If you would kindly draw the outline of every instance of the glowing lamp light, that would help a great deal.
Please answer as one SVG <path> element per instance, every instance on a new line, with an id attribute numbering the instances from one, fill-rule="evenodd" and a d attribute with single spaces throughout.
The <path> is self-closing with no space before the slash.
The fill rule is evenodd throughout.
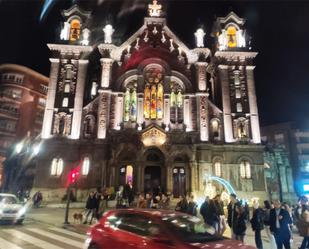
<path id="1" fill-rule="evenodd" d="M 22 151 L 23 147 L 23 143 L 21 142 L 17 144 L 15 148 L 15 152 L 18 154 Z"/>
<path id="2" fill-rule="evenodd" d="M 37 144 L 33 146 L 33 154 L 34 156 L 39 155 L 37 154 L 41 151 L 40 150 L 41 145 L 39 144 Z"/>
<path id="3" fill-rule="evenodd" d="M 108 24 L 104 27 L 103 31 L 105 36 L 104 39 L 104 43 L 109 44 L 113 43 L 112 42 L 112 34 L 113 34 L 115 30 L 113 29 L 112 25 Z"/>

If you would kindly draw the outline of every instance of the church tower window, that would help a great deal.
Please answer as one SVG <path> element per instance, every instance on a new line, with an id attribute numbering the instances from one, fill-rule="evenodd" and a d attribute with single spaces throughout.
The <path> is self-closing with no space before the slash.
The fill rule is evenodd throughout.
<path id="1" fill-rule="evenodd" d="M 136 122 L 137 114 L 137 97 L 136 86 L 137 86 L 135 81 L 132 81 L 127 85 L 126 90 L 124 97 L 124 121 L 126 122 L 130 121 L 132 122 Z"/>
<path id="2" fill-rule="evenodd" d="M 214 163 L 214 170 L 215 176 L 220 177 L 221 177 L 222 173 L 221 162 L 217 161 Z"/>
<path id="3" fill-rule="evenodd" d="M 245 178 L 250 179 L 251 177 L 251 165 L 249 161 L 245 160 L 243 160 L 242 162 L 241 160 L 240 167 L 240 174 L 241 178 Z"/>
<path id="4" fill-rule="evenodd" d="M 236 35 L 237 31 L 235 27 L 233 26 L 229 26 L 227 29 L 227 42 L 228 48 L 233 48 L 237 47 L 237 40 Z"/>
<path id="5" fill-rule="evenodd" d="M 237 112 L 242 112 L 243 111 L 242 104 L 238 102 L 236 105 Z"/>
<path id="6" fill-rule="evenodd" d="M 64 99 L 63 97 L 62 106 L 63 107 L 68 107 L 68 104 L 69 100 L 66 96 Z"/>
<path id="7" fill-rule="evenodd" d="M 73 19 L 70 24 L 70 41 L 75 41 L 79 39 L 80 37 L 80 33 L 81 25 L 79 20 L 77 19 Z"/>
<path id="8" fill-rule="evenodd" d="M 176 82 L 172 82 L 171 85 L 170 105 L 171 118 L 170 118 L 172 123 L 182 123 L 183 121 L 183 92 L 182 94 L 183 90 L 182 87 Z"/>
<path id="9" fill-rule="evenodd" d="M 150 119 L 154 120 L 157 119 L 161 120 L 163 117 L 163 100 L 164 92 L 162 80 L 163 76 L 161 70 L 156 68 L 150 68 L 146 73 L 146 82 L 144 92 L 144 118 L 146 119 Z"/>
<path id="10" fill-rule="evenodd" d="M 90 168 L 90 161 L 89 157 L 85 157 L 83 161 L 82 168 L 82 174 L 83 176 L 87 176 L 89 172 Z"/>
<path id="11" fill-rule="evenodd" d="M 64 91 L 65 93 L 69 93 L 70 91 L 70 83 L 66 83 L 64 87 Z"/>

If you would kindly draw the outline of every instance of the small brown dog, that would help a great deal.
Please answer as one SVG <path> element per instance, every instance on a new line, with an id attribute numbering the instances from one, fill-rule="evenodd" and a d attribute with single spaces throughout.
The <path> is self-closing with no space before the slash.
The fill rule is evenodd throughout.
<path id="1" fill-rule="evenodd" d="M 78 223 L 81 224 L 83 219 L 83 217 L 82 213 L 74 213 L 73 215 L 74 223 Z"/>

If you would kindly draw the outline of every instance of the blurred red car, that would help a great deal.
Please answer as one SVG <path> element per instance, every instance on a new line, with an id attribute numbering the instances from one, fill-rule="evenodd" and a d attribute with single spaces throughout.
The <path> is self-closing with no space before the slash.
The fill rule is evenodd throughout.
<path id="1" fill-rule="evenodd" d="M 170 248 L 185 249 L 203 248 L 212 249 L 218 248 L 227 249 L 254 249 L 254 247 L 244 245 L 238 241 L 227 239 L 221 236 L 213 235 L 213 229 L 206 227 L 203 221 L 196 217 L 181 213 L 172 211 L 129 209 L 119 209 L 105 213 L 101 220 L 87 232 L 88 237 L 85 243 L 85 249 L 172 249 Z"/>

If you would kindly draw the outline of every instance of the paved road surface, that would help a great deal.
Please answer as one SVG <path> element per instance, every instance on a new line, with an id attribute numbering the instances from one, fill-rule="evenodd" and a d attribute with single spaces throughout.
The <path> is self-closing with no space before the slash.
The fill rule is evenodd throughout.
<path id="1" fill-rule="evenodd" d="M 26 224 L 21 226 L 1 225 L 0 230 L 0 249 L 79 249 L 83 248 L 84 243 L 86 236 L 81 234 L 76 233 L 65 229 L 53 226 L 31 223 Z"/>

